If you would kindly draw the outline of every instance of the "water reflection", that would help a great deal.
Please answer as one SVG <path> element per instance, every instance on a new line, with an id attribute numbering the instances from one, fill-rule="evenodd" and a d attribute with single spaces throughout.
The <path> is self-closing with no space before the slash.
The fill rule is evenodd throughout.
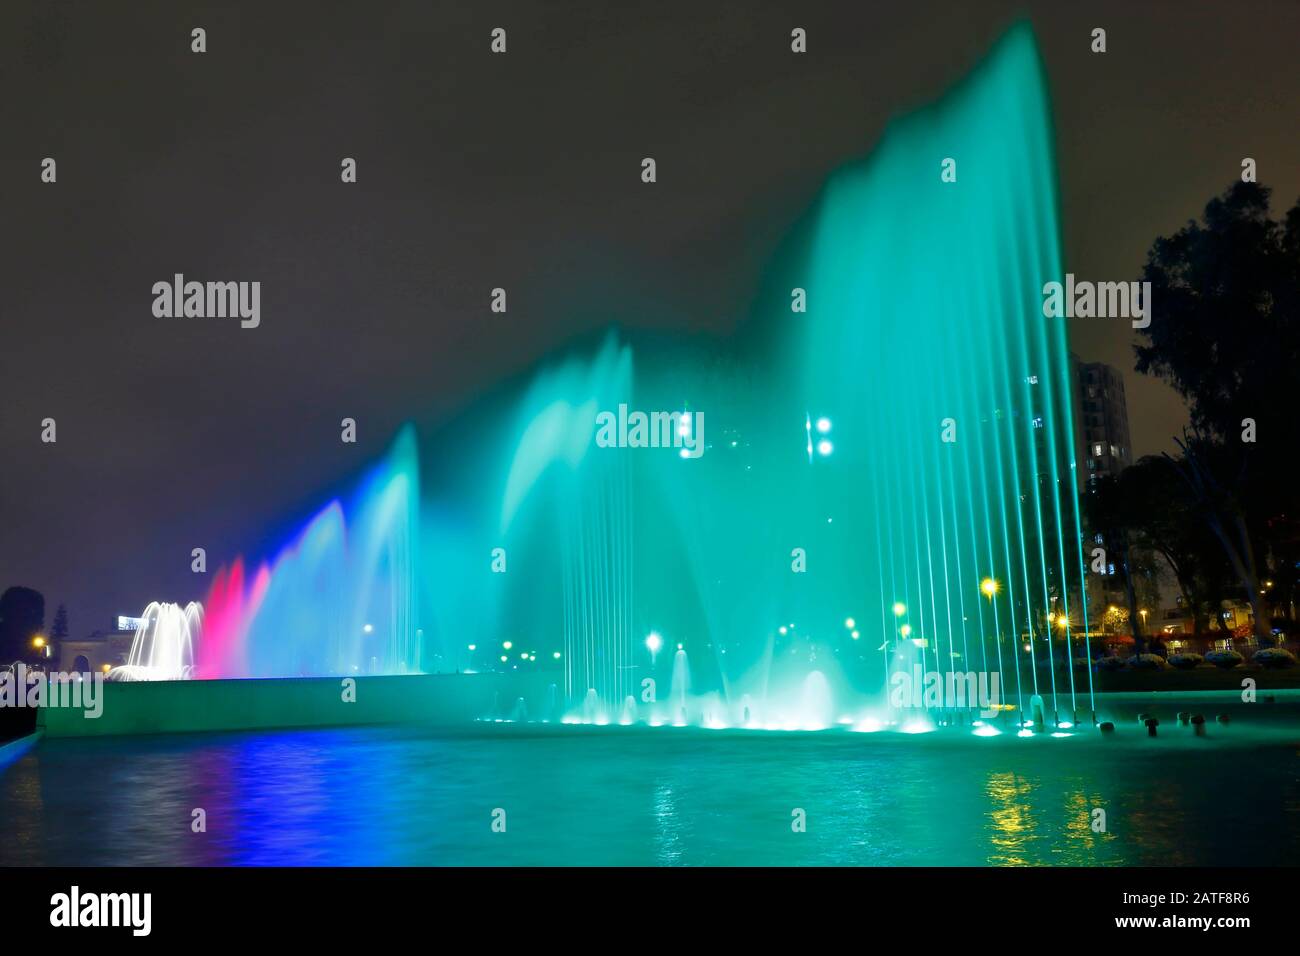
<path id="1" fill-rule="evenodd" d="M 420 865 L 1001 865 L 1282 864 L 1292 862 L 1300 842 L 1300 760 L 1290 746 L 1217 749 L 1210 773 L 1203 751 L 1172 749 L 1153 754 L 1108 747 L 990 747 L 929 735 L 925 741 L 880 735 L 731 735 L 705 731 L 621 736 L 552 731 L 437 736 L 411 729 L 360 729 L 43 742 L 0 774 L 0 818 L 6 825 L 0 865 L 68 865 Z M 1107 811 L 1107 832 L 1093 833 L 1090 814 L 1099 806 Z M 506 809 L 508 833 L 491 832 L 491 811 Z M 807 832 L 791 831 L 792 809 L 807 812 Z M 206 832 L 191 827 L 196 807 L 206 812 Z"/>

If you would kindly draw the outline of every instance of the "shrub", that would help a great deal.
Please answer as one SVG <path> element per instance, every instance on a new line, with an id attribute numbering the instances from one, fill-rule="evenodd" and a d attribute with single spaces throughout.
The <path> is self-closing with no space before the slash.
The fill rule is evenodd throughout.
<path id="1" fill-rule="evenodd" d="M 1145 653 L 1136 655 L 1129 659 L 1128 666 L 1132 669 L 1138 669 L 1143 670 L 1150 669 L 1155 670 L 1167 668 L 1168 664 L 1164 658 L 1156 654 Z"/>
<path id="2" fill-rule="evenodd" d="M 1225 670 L 1235 668 L 1245 660 L 1242 655 L 1235 651 L 1227 650 L 1229 651 L 1215 651 L 1206 655 L 1205 660 L 1215 666 Z"/>
<path id="3" fill-rule="evenodd" d="M 1097 659 L 1096 664 L 1099 670 L 1104 671 L 1116 671 L 1122 669 L 1125 664 L 1124 659 L 1114 656 L 1104 656 Z"/>
<path id="4" fill-rule="evenodd" d="M 1284 648 L 1273 647 L 1259 650 L 1254 655 L 1252 659 L 1254 663 L 1262 667 L 1279 669 L 1293 667 L 1297 662 L 1296 657 L 1289 651 Z"/>
<path id="5" fill-rule="evenodd" d="M 1168 662 L 1174 667 L 1183 670 L 1190 670 L 1194 669 L 1205 662 L 1205 658 L 1198 654 L 1192 653 L 1178 654 L 1169 657 Z"/>

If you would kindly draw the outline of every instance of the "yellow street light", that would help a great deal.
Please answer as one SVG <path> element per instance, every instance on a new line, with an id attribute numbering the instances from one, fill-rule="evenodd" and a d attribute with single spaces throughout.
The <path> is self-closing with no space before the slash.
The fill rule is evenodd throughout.
<path id="1" fill-rule="evenodd" d="M 38 635 L 33 638 L 32 644 L 34 648 L 39 649 L 46 647 L 46 639 L 42 636 Z"/>
<path id="2" fill-rule="evenodd" d="M 900 617 L 906 613 L 906 606 L 901 602 L 895 602 L 892 609 L 895 616 Z"/>
<path id="3" fill-rule="evenodd" d="M 980 585 L 981 592 L 991 600 L 999 592 L 1000 587 L 997 581 L 992 578 L 984 578 Z"/>

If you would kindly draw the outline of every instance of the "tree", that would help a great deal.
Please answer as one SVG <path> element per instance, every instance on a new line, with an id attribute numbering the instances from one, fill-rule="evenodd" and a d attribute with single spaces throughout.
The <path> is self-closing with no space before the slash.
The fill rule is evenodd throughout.
<path id="1" fill-rule="evenodd" d="M 1273 642 L 1269 622 L 1263 611 L 1255 554 L 1242 503 L 1215 478 L 1214 469 L 1207 464 L 1204 456 L 1191 441 L 1182 441 L 1178 444 L 1185 454 L 1181 462 L 1167 456 L 1191 491 L 1201 513 L 1220 542 L 1252 608 L 1255 635 L 1261 646 L 1271 646 Z M 1208 445 L 1210 452 L 1216 451 L 1216 446 Z"/>
<path id="2" fill-rule="evenodd" d="M 1135 653 L 1145 653 L 1146 645 L 1138 604 L 1138 593 L 1144 578 L 1155 578 L 1149 555 L 1143 553 L 1134 543 L 1135 516 L 1140 510 L 1140 505 L 1126 489 L 1121 476 L 1104 476 L 1098 481 L 1093 491 L 1084 497 L 1084 508 L 1091 532 L 1101 536 L 1110 563 L 1114 564 L 1124 588 L 1128 619 L 1132 625 Z"/>
<path id="3" fill-rule="evenodd" d="M 1121 473 L 1120 486 L 1125 502 L 1124 512 L 1135 547 L 1158 556 L 1169 569 L 1193 621 L 1193 632 L 1199 636 L 1206 631 L 1210 614 L 1216 614 L 1225 592 L 1226 561 L 1219 542 L 1203 519 L 1191 491 L 1181 479 L 1176 463 L 1164 457 L 1146 456 Z"/>
<path id="4" fill-rule="evenodd" d="M 1186 399 L 1195 432 L 1220 442 L 1239 441 L 1243 418 L 1255 419 L 1263 458 L 1287 461 L 1300 438 L 1300 423 L 1292 412 L 1295 373 L 1300 354 L 1300 202 L 1279 223 L 1269 218 L 1269 189 L 1253 183 L 1238 183 L 1206 206 L 1202 223 L 1190 222 L 1172 237 L 1155 239 L 1142 276 L 1152 283 L 1152 322 L 1138 333 L 1147 341 L 1135 347 L 1137 371 L 1164 379 Z"/>
<path id="5" fill-rule="evenodd" d="M 1151 324 L 1139 332 L 1145 342 L 1135 347 L 1137 371 L 1164 379 L 1187 400 L 1194 437 L 1184 436 L 1182 459 L 1169 458 L 1221 548 L 1256 616 L 1255 633 L 1262 643 L 1271 643 L 1267 615 L 1260 599 L 1260 578 L 1268 566 L 1292 570 L 1300 556 L 1300 482 L 1295 481 L 1293 457 L 1300 444 L 1300 416 L 1294 415 L 1294 378 L 1300 363 L 1300 202 L 1278 222 L 1269 217 L 1270 189 L 1253 183 L 1237 183 L 1206 205 L 1201 222 L 1191 221 L 1171 237 L 1157 237 L 1149 253 L 1142 277 L 1151 283 Z M 1275 582 L 1289 611 L 1295 575 L 1284 574 Z"/>
<path id="6" fill-rule="evenodd" d="M 65 640 L 69 635 L 68 617 L 66 605 L 60 603 L 57 608 L 55 616 L 51 625 L 50 633 L 49 637 L 53 640 Z"/>
<path id="7" fill-rule="evenodd" d="M 0 597 L 0 664 L 9 664 L 19 661 L 34 660 L 36 656 L 31 641 L 43 630 L 45 607 L 43 594 L 33 589 L 24 587 L 9 587 Z"/>

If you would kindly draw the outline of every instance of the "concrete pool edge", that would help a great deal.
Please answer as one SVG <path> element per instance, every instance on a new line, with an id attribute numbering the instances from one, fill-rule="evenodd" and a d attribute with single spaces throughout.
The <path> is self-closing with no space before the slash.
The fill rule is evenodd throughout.
<path id="1" fill-rule="evenodd" d="M 485 673 L 304 678 L 107 683 L 102 685 L 101 712 L 97 717 L 83 708 L 43 706 L 37 712 L 36 731 L 52 738 L 357 726 L 384 724 L 464 725 L 507 713 L 522 699 L 525 719 L 545 716 L 552 696 L 552 675 Z M 1174 716 L 1172 710 L 1195 701 L 1208 709 L 1205 716 L 1212 723 L 1218 710 L 1237 711 L 1252 706 L 1241 703 L 1240 694 L 1229 691 L 1203 692 L 1120 692 L 1098 695 L 1098 719 L 1132 720 L 1142 709 L 1155 708 L 1167 726 Z M 1285 706 L 1300 703 L 1300 690 L 1263 691 L 1261 697 Z M 1092 728 L 1091 720 L 1085 717 L 1078 729 Z"/>
<path id="2" fill-rule="evenodd" d="M 102 687 L 102 706 L 97 717 L 84 708 L 43 706 L 38 710 L 37 729 L 50 738 L 342 726 L 399 723 L 460 724 L 499 710 L 505 702 L 523 698 L 530 707 L 542 705 L 552 681 L 548 676 L 493 674 L 385 675 L 381 676 L 104 683 Z"/>

